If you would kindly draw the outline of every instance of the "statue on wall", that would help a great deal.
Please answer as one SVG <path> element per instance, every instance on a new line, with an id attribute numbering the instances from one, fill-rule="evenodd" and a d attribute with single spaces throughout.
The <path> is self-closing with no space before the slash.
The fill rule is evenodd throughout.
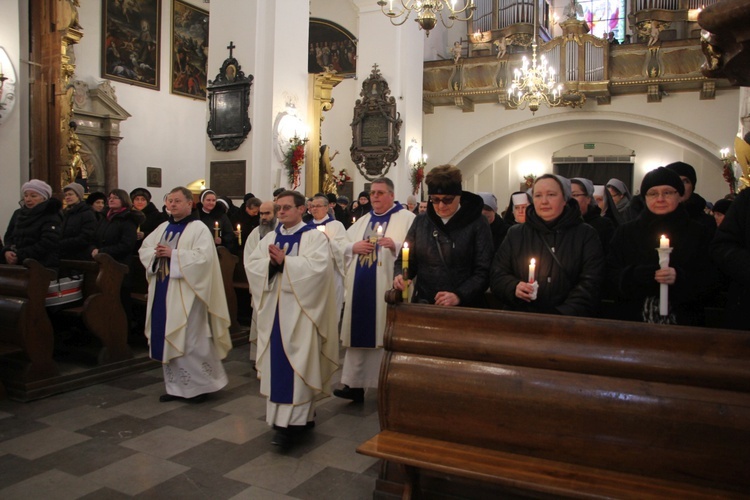
<path id="1" fill-rule="evenodd" d="M 581 19 L 584 15 L 582 6 L 577 3 L 576 0 L 570 0 L 569 4 L 564 7 L 563 14 L 566 20 L 578 20 L 579 16 Z"/>
<path id="2" fill-rule="evenodd" d="M 321 184 L 322 186 L 321 191 L 326 194 L 331 193 L 338 195 L 337 182 L 336 184 L 334 170 L 332 166 L 332 160 L 340 153 L 337 149 L 331 156 L 329 152 L 330 150 L 329 145 L 322 145 L 320 148 L 320 172 L 323 178 Z"/>

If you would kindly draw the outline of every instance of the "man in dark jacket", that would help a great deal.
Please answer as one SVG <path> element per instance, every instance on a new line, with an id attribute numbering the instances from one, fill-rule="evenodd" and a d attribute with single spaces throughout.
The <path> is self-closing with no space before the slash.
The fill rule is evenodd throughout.
<path id="1" fill-rule="evenodd" d="M 714 218 L 706 212 L 706 200 L 694 191 L 697 181 L 696 171 L 692 166 L 684 162 L 678 161 L 666 165 L 667 169 L 671 170 L 679 175 L 685 187 L 685 191 L 681 198 L 682 204 L 688 212 L 690 219 L 706 227 L 715 233 L 716 227 L 716 223 Z"/>
<path id="2" fill-rule="evenodd" d="M 411 249 L 408 268 L 408 279 L 417 278 L 413 300 L 436 305 L 453 306 L 481 307 L 485 304 L 484 295 L 489 283 L 489 271 L 494 251 L 492 237 L 487 220 L 482 216 L 483 200 L 478 195 L 462 190 L 461 185 L 462 179 L 460 170 L 453 165 L 443 165 L 432 169 L 426 176 L 430 201 L 426 214 L 417 216 L 407 234 L 406 241 Z M 395 264 L 394 277 L 394 288 L 404 289 L 401 254 Z"/>

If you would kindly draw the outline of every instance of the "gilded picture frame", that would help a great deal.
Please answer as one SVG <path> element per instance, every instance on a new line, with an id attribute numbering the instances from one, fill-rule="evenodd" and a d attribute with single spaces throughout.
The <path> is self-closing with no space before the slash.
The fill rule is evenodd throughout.
<path id="1" fill-rule="evenodd" d="M 180 0 L 172 0 L 171 43 L 170 90 L 172 94 L 198 99 L 205 100 L 207 93 L 207 73 L 209 30 L 209 13 Z"/>
<path id="2" fill-rule="evenodd" d="M 159 77 L 160 71 L 161 31 L 161 0 L 132 0 L 128 2 L 113 0 L 102 0 L 102 78 L 159 91 L 160 85 Z"/>

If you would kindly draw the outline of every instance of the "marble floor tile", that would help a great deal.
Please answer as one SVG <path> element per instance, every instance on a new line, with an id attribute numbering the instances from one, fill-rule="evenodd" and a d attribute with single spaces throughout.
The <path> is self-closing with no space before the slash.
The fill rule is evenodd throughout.
<path id="1" fill-rule="evenodd" d="M 99 423 L 118 416 L 121 414 L 111 409 L 101 408 L 88 405 L 84 405 L 60 412 L 49 415 L 38 419 L 38 421 L 57 428 L 73 431 Z"/>
<path id="2" fill-rule="evenodd" d="M 122 415 L 78 430 L 78 433 L 99 439 L 106 439 L 115 443 L 119 443 L 150 432 L 158 428 L 157 426 L 146 420 L 126 415 Z"/>
<path id="3" fill-rule="evenodd" d="M 0 490 L 0 498 L 6 500 L 53 499 L 57 500 L 76 499 L 97 490 L 99 486 L 83 479 L 58 470 L 52 469 L 41 474 L 34 476 L 7 488 Z"/>
<path id="4" fill-rule="evenodd" d="M 119 446 L 104 439 L 93 438 L 44 456 L 33 461 L 34 466 L 46 469 L 57 469 L 78 476 L 84 475 L 115 462 L 122 460 L 136 453 L 135 451 Z"/>
<path id="5" fill-rule="evenodd" d="M 50 468 L 32 461 L 9 454 L 0 456 L 0 490 L 7 487 L 49 470 Z"/>
<path id="6" fill-rule="evenodd" d="M 14 416 L 10 418 L 0 420 L 0 444 L 4 441 L 10 440 L 20 436 L 49 427 L 47 425 L 32 419 L 24 417 Z"/>
<path id="7" fill-rule="evenodd" d="M 377 459 L 356 453 L 356 447 L 360 443 L 339 438 L 333 438 L 303 456 L 302 458 L 322 465 L 356 473 L 360 473 L 365 471 L 375 463 Z"/>
<path id="8" fill-rule="evenodd" d="M 236 398 L 229 402 L 213 407 L 214 410 L 220 411 L 231 414 L 253 418 L 261 418 L 265 416 L 266 412 L 266 398 L 263 397 L 257 394 L 250 394 Z"/>
<path id="9" fill-rule="evenodd" d="M 205 437 L 218 439 L 238 444 L 243 444 L 269 431 L 270 427 L 264 421 L 259 419 L 241 415 L 229 415 L 197 429 L 191 432 Z"/>
<path id="10" fill-rule="evenodd" d="M 157 397 L 149 395 L 114 407 L 113 410 L 120 413 L 143 419 L 147 419 L 170 411 L 178 407 L 187 403 L 180 401 L 160 402 Z"/>
<path id="11" fill-rule="evenodd" d="M 272 450 L 269 437 L 262 443 L 259 438 L 241 445 L 228 442 L 223 440 L 213 439 L 171 457 L 170 461 L 194 468 L 221 475 L 225 474 L 256 458 L 261 455 Z"/>
<path id="12" fill-rule="evenodd" d="M 172 456 L 190 449 L 206 441 L 211 438 L 197 434 L 170 426 L 164 426 L 153 431 L 131 439 L 121 444 L 121 446 L 157 457 L 166 459 Z"/>
<path id="13" fill-rule="evenodd" d="M 194 430 L 226 417 L 226 413 L 204 408 L 200 405 L 184 404 L 168 412 L 149 418 L 149 423 L 159 427 L 167 425 L 190 431 Z"/>
<path id="14" fill-rule="evenodd" d="M 190 500 L 222 500 L 231 498 L 247 488 L 247 484 L 197 469 L 190 469 L 179 475 L 135 496 L 135 498 L 144 500 L 148 499 L 159 500 L 169 499 Z"/>
<path id="15" fill-rule="evenodd" d="M 174 477 L 187 471 L 187 467 L 142 453 L 138 453 L 127 458 L 99 469 L 82 477 L 85 480 L 100 486 L 104 486 L 128 495 L 135 495 L 150 489 Z"/>
<path id="16" fill-rule="evenodd" d="M 231 500 L 291 500 L 295 498 L 287 495 L 282 494 L 254 486 L 252 486 L 244 490 L 230 499 Z"/>
<path id="17" fill-rule="evenodd" d="M 364 476 L 328 467 L 288 493 L 295 498 L 306 500 L 328 499 L 333 500 L 369 500 L 373 498 L 373 493 L 376 478 Z"/>
<path id="18" fill-rule="evenodd" d="M 0 443 L 0 451 L 16 455 L 31 460 L 38 458 L 81 442 L 91 438 L 88 436 L 61 429 L 51 427 L 20 436 Z"/>
<path id="19" fill-rule="evenodd" d="M 256 486 L 279 493 L 287 493 L 325 468 L 324 466 L 273 452 L 269 452 L 226 474 L 225 477 Z"/>
<path id="20" fill-rule="evenodd" d="M 106 488 L 100 488 L 93 492 L 89 494 L 80 497 L 79 500 L 124 500 L 134 498 L 130 495 L 127 495 L 105 487 Z"/>

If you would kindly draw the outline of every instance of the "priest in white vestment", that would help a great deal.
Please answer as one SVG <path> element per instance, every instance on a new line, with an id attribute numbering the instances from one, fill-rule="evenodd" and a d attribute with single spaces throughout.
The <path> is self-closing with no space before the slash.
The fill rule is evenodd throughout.
<path id="1" fill-rule="evenodd" d="M 394 186 L 390 179 L 383 177 L 374 180 L 371 185 L 370 199 L 372 210 L 357 220 L 347 231 L 350 243 L 345 251 L 346 277 L 346 300 L 341 328 L 341 339 L 346 351 L 341 380 L 344 387 L 334 391 L 335 396 L 359 402 L 363 401 L 365 388 L 376 388 L 383 354 L 383 337 L 386 320 L 385 292 L 392 287 L 395 261 L 416 215 L 395 201 Z"/>
<path id="2" fill-rule="evenodd" d="M 346 272 L 344 253 L 350 242 L 345 227 L 340 221 L 336 220 L 331 212 L 330 206 L 328 198 L 324 195 L 319 194 L 314 196 L 309 210 L 313 217 L 308 223 L 325 234 L 328 237 L 332 255 L 335 273 L 334 278 L 336 293 L 336 310 L 339 317 L 344 301 L 344 279 Z"/>
<path id="3" fill-rule="evenodd" d="M 177 187 L 168 194 L 166 203 L 171 215 L 169 220 L 163 223 L 143 240 L 139 256 L 146 270 L 149 287 L 145 333 L 149 341 L 150 357 L 163 363 L 166 393 L 159 398 L 163 402 L 184 399 L 194 402 L 204 401 L 208 393 L 220 390 L 229 382 L 221 361 L 232 347 L 229 331 L 230 321 L 218 258 L 211 232 L 198 218 L 192 215 L 192 193 L 184 187 Z"/>
<path id="4" fill-rule="evenodd" d="M 260 393 L 267 397 L 267 422 L 278 431 L 271 443 L 284 447 L 291 446 L 299 433 L 314 426 L 314 401 L 330 393 L 330 378 L 338 368 L 338 345 L 333 266 L 327 237 L 301 220 L 305 210 L 305 198 L 299 192 L 287 191 L 277 197 L 279 225 L 275 231 L 263 238 L 246 262 L 246 270 L 255 309 L 258 314 L 258 351 L 256 365 L 261 382 Z"/>

